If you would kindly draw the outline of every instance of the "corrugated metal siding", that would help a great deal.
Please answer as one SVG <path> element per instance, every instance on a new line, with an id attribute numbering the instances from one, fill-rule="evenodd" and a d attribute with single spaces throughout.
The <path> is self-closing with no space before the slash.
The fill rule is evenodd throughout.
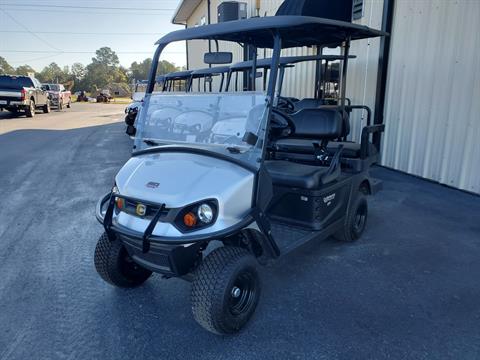
<path id="1" fill-rule="evenodd" d="M 385 109 L 386 129 L 383 145 L 383 165 L 469 191 L 480 193 L 480 33 L 479 29 L 480 1 L 465 0 L 447 1 L 443 0 L 419 1 L 397 0 L 395 9 Z"/>
<path id="2" fill-rule="evenodd" d="M 380 38 L 371 38 L 373 39 L 358 40 L 351 43 L 350 54 L 358 56 L 357 58 L 349 61 L 346 94 L 353 104 L 368 105 L 372 110 L 372 116 L 374 109 L 378 68 L 378 61 L 380 45 Z M 383 12 L 383 0 L 368 0 L 364 2 L 364 16 L 359 20 L 353 23 L 364 25 L 376 29 L 381 29 Z M 349 138 L 359 142 L 362 128 L 366 125 L 366 112 L 357 110 L 352 113 L 351 118 L 351 133 Z"/>

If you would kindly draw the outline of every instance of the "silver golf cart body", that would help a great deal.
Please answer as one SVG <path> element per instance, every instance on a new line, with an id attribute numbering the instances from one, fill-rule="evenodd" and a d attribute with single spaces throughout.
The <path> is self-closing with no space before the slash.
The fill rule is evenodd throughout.
<path id="1" fill-rule="evenodd" d="M 111 238 L 120 238 L 134 261 L 149 269 L 167 274 L 181 276 L 191 271 L 191 263 L 182 266 L 172 253 L 179 246 L 185 248 L 194 246 L 197 252 L 188 254 L 190 261 L 212 240 L 228 239 L 248 227 L 257 228 L 261 236 L 258 240 L 263 254 L 275 258 L 300 244 L 315 238 L 328 236 L 343 226 L 345 211 L 352 189 L 366 182 L 369 188 L 368 159 L 358 159 L 358 175 L 340 175 L 340 153 L 335 155 L 330 166 L 320 168 L 307 183 L 283 181 L 285 166 L 306 170 L 293 162 L 275 161 L 268 152 L 269 132 L 272 127 L 272 114 L 276 101 L 281 49 L 301 46 L 319 46 L 344 45 L 343 81 L 345 85 L 350 40 L 380 36 L 385 33 L 363 26 L 334 20 L 302 16 L 279 16 L 251 19 L 176 31 L 165 36 L 157 42 L 158 47 L 153 60 L 149 83 L 137 124 L 134 153 L 132 157 L 117 175 L 114 189 L 100 201 L 97 207 L 97 216 Z M 249 44 L 255 48 L 268 48 L 273 49 L 266 92 L 222 93 L 201 94 L 185 93 L 153 93 L 158 62 L 163 49 L 172 42 L 197 39 L 218 40 Z M 270 219 L 289 219 L 284 210 L 288 203 L 272 206 L 273 187 L 272 176 L 278 179 L 277 189 L 293 189 L 300 202 L 305 200 L 309 207 L 312 200 L 333 195 L 332 189 L 339 189 L 336 201 L 342 204 L 330 209 L 318 208 L 307 230 L 299 232 L 296 239 L 284 239 L 285 231 L 281 222 L 271 229 Z M 213 223 L 193 229 L 186 229 L 181 224 L 183 213 L 191 207 L 206 202 L 216 211 Z M 123 211 L 116 210 L 115 201 L 123 197 L 127 205 Z M 319 189 L 295 190 L 304 184 L 313 184 Z M 345 87 L 342 87 L 340 111 L 345 108 Z M 134 208 L 140 204 L 150 209 L 139 215 Z M 366 136 L 376 131 L 381 131 L 380 127 L 369 127 L 365 132 Z M 332 121 L 339 121 L 333 110 L 327 112 Z M 305 225 L 305 221 L 292 219 L 293 224 Z M 167 78 L 165 83 L 171 91 L 173 84 Z M 278 243 L 284 240 L 289 244 L 283 249 Z M 252 64 L 252 73 L 256 74 L 256 60 Z M 269 207 L 273 209 L 269 216 L 265 213 Z M 333 209 L 333 214 L 325 215 Z"/>

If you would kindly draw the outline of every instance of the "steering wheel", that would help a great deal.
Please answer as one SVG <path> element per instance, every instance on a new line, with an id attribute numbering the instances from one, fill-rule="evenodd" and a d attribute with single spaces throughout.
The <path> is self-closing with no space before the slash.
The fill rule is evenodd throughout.
<path id="1" fill-rule="evenodd" d="M 288 135 L 295 132 L 296 128 L 292 118 L 289 115 L 278 109 L 272 109 L 271 127 L 275 134 L 281 136 Z"/>
<path id="2" fill-rule="evenodd" d="M 280 96 L 278 98 L 278 102 L 277 107 L 285 110 L 292 113 L 295 112 L 295 105 L 293 101 L 288 98 Z"/>

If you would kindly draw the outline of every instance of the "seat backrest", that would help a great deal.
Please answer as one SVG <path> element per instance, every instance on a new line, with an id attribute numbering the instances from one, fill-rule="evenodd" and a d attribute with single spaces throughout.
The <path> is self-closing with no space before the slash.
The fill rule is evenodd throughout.
<path id="1" fill-rule="evenodd" d="M 322 99 L 309 98 L 306 98 L 294 103 L 295 107 L 295 111 L 299 111 L 299 110 L 311 108 L 317 108 L 325 104 L 324 100 Z"/>
<path id="2" fill-rule="evenodd" d="M 324 108 L 326 109 L 303 109 L 291 115 L 291 117 L 295 125 L 295 132 L 290 136 L 298 138 L 319 139 L 333 140 L 341 137 L 343 132 L 343 123 L 344 121 L 340 111 L 337 109 Z"/>
<path id="3" fill-rule="evenodd" d="M 346 137 L 345 138 L 349 135 L 351 130 L 349 117 L 350 115 L 348 111 L 344 110 L 343 113 L 343 126 L 342 133 L 340 137 L 342 138 Z M 341 113 L 341 107 L 337 105 L 324 105 L 319 108 L 324 109 L 333 109 Z"/>

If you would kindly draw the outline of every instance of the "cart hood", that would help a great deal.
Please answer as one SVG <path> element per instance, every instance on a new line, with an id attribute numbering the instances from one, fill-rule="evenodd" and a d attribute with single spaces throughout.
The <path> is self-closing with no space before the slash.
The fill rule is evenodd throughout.
<path id="1" fill-rule="evenodd" d="M 147 200 L 159 203 L 165 203 L 167 208 L 179 208 L 200 201 L 208 199 L 217 199 L 220 207 L 235 203 L 235 209 L 244 208 L 247 212 L 251 207 L 254 179 L 253 173 L 230 162 L 203 155 L 184 153 L 161 153 L 159 154 L 149 154 L 133 157 L 128 161 L 116 176 L 116 184 L 121 194 L 141 200 Z"/>

